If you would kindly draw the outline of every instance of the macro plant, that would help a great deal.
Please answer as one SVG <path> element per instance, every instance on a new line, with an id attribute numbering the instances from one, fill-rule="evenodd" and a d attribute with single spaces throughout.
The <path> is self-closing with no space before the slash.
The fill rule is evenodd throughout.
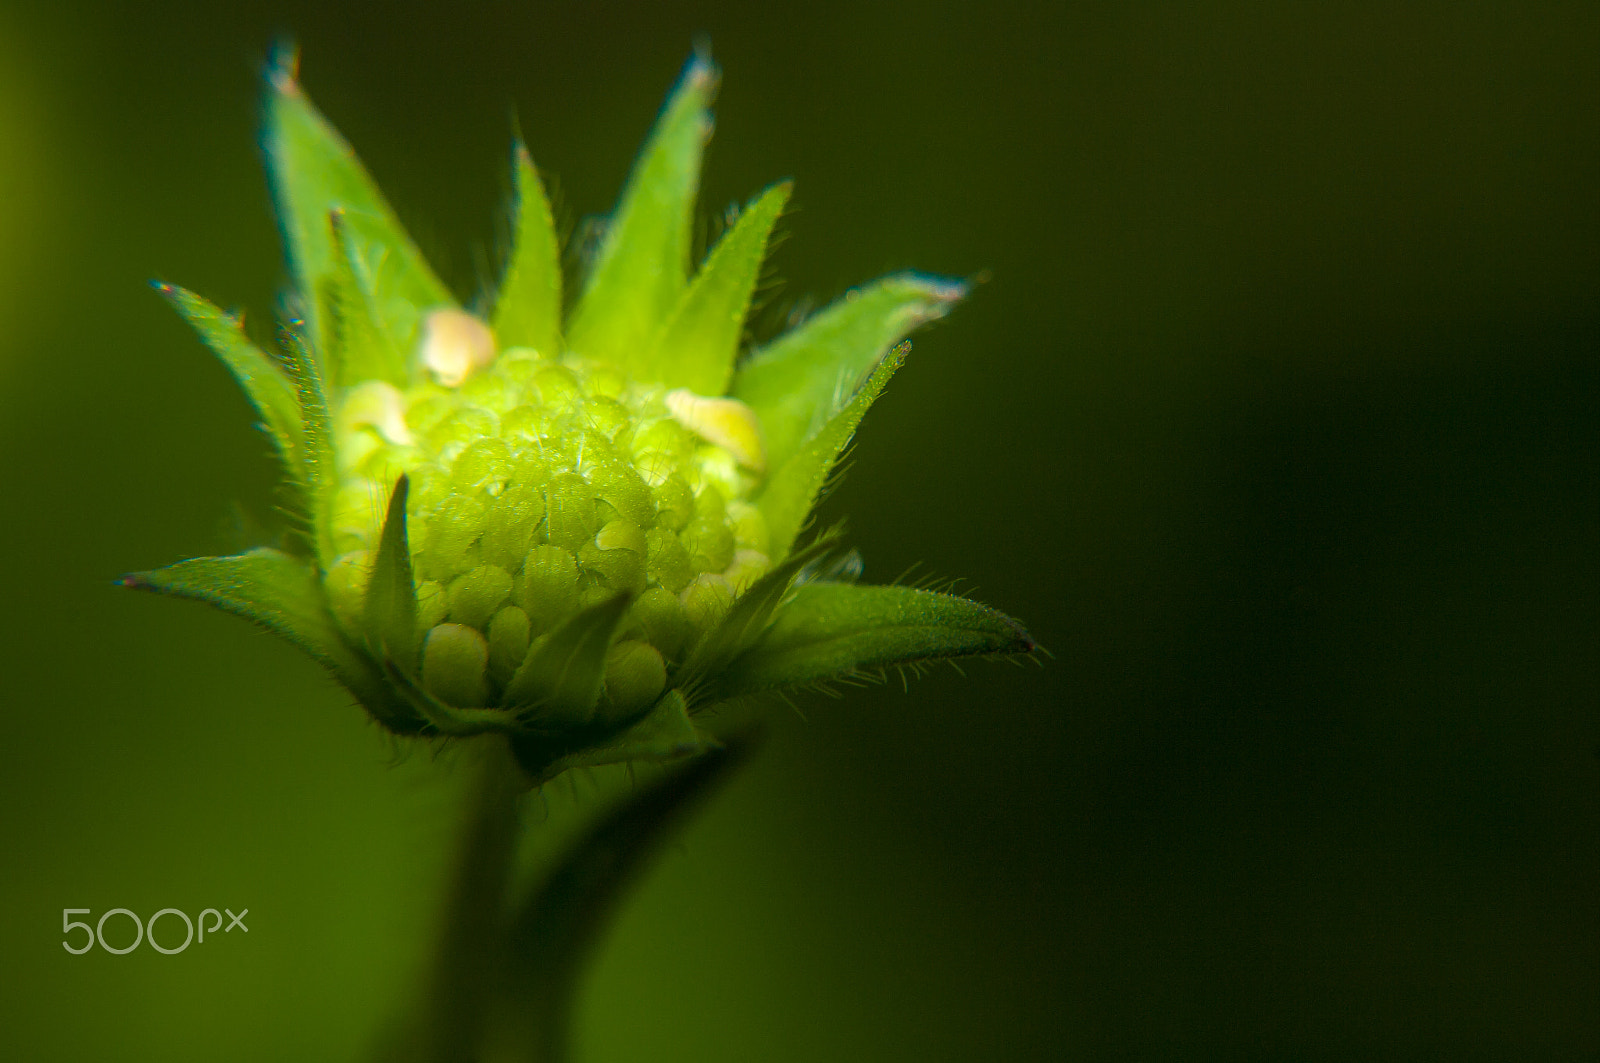
<path id="1" fill-rule="evenodd" d="M 514 247 L 494 295 L 468 307 L 432 271 L 348 146 L 301 90 L 292 57 L 269 69 L 265 147 L 293 285 L 275 350 L 256 345 L 234 315 L 175 285 L 157 287 L 229 369 L 252 403 L 282 468 L 281 505 L 288 524 L 279 544 L 128 575 L 123 585 L 204 601 L 257 622 L 313 655 L 385 729 L 400 737 L 481 741 L 507 754 L 516 778 L 488 784 L 489 807 L 575 767 L 680 759 L 721 749 L 706 723 L 715 706 L 954 657 L 1026 655 L 1036 647 L 1019 623 L 967 598 L 911 586 L 862 586 L 837 530 L 816 530 L 811 517 L 863 415 L 905 359 L 908 332 L 945 314 L 967 291 L 963 282 L 913 274 L 889 276 L 858 289 L 768 342 L 746 350 L 747 318 L 791 184 L 777 183 L 749 201 L 698 265 L 690 261 L 696 196 L 718 73 L 705 56 L 692 58 L 665 105 L 579 284 L 568 285 L 550 201 L 525 148 L 515 146 Z M 649 838 L 705 771 L 644 791 L 606 828 Z M 554 940 L 525 928 L 579 902 L 550 900 L 562 877 L 555 872 L 522 918 L 509 913 L 494 933 L 497 942 Z M 505 863 L 468 838 L 465 865 Z"/>

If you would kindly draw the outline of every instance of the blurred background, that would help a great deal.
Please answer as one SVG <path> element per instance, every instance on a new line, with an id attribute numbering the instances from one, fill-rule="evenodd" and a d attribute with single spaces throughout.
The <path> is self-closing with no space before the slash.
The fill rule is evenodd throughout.
<path id="1" fill-rule="evenodd" d="M 778 308 L 904 268 L 991 278 L 949 320 L 927 333 L 859 436 L 854 469 L 825 512 L 848 516 L 871 581 L 890 581 L 915 563 L 1024 619 L 1055 657 L 1042 668 L 982 664 L 774 712 L 766 748 L 675 842 L 633 897 L 589 975 L 579 1023 L 581 1061 L 1598 1058 L 1600 1047 L 1600 429 L 1600 7 L 1590 4 L 803 3 L 196 4 L 7 2 L 0 10 L 0 654 L 7 754 L 0 788 L 0 1055 L 39 1060 L 359 1060 L 400 1010 L 424 946 L 454 817 L 452 759 L 387 742 L 307 658 L 231 617 L 112 588 L 117 574 L 238 546 L 235 513 L 268 514 L 273 466 L 230 379 L 144 283 L 166 278 L 269 322 L 284 273 L 257 146 L 260 73 L 274 39 L 298 39 L 306 88 L 360 152 L 443 275 L 464 298 L 484 291 L 506 243 L 507 144 L 515 117 L 571 220 L 608 211 L 660 101 L 700 33 L 725 71 L 700 208 L 708 217 L 782 176 L 798 179 Z M 247 926 L 176 955 L 64 953 L 57 923 L 63 910 L 248 908 Z M 605 778 L 562 787 L 528 814 L 560 825 L 602 807 Z"/>

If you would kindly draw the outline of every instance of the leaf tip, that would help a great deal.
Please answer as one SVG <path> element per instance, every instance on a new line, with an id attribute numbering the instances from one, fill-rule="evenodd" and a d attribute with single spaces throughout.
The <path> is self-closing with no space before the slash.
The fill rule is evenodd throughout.
<path id="1" fill-rule="evenodd" d="M 701 38 L 694 42 L 693 51 L 683 73 L 682 81 L 683 87 L 709 92 L 714 90 L 721 74 L 712 58 L 709 39 Z"/>
<path id="2" fill-rule="evenodd" d="M 1049 651 L 1042 648 L 1032 637 L 1026 629 L 1020 622 L 1009 616 L 1002 613 L 999 618 L 1009 630 L 1017 645 L 1004 651 L 1008 653 L 1023 654 L 1030 654 L 1042 650 L 1048 655 Z"/>
<path id="3" fill-rule="evenodd" d="M 971 289 L 971 283 L 967 281 L 919 273 L 909 273 L 904 275 L 905 280 L 918 291 L 936 309 L 940 316 L 956 303 L 967 296 Z"/>
<path id="4" fill-rule="evenodd" d="M 269 59 L 267 69 L 267 81 L 274 91 L 283 96 L 298 96 L 301 92 L 298 82 L 299 76 L 300 54 L 299 45 L 290 40 L 283 40 L 276 45 Z"/>

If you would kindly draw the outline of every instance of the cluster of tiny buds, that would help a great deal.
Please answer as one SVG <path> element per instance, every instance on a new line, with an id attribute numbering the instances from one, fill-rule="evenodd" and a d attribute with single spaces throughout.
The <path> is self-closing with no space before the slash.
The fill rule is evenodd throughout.
<path id="1" fill-rule="evenodd" d="M 325 583 L 336 615 L 350 632 L 359 631 L 365 594 L 389 493 L 401 472 L 409 476 L 407 520 L 417 592 L 422 684 L 439 698 L 459 706 L 491 706 L 531 647 L 582 608 L 627 592 L 634 601 L 608 658 L 602 708 L 621 717 L 649 706 L 689 647 L 726 613 L 736 595 L 771 566 L 766 525 L 749 498 L 765 468 L 755 414 L 735 399 L 671 391 L 633 381 L 608 364 L 516 347 L 498 350 L 488 325 L 461 310 L 432 311 L 424 320 L 419 379 L 404 391 L 382 380 L 358 383 L 335 397 L 334 429 L 340 484 L 332 504 L 330 534 L 339 554 Z"/>

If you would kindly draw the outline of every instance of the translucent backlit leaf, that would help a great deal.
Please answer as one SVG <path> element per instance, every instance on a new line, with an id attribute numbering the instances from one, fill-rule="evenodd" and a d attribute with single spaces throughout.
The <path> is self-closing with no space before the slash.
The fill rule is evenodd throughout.
<path id="1" fill-rule="evenodd" d="M 846 403 L 893 345 L 918 326 L 944 315 L 967 291 L 961 282 L 908 273 L 886 277 L 837 301 L 801 325 L 750 356 L 735 375 L 731 393 L 756 411 L 763 429 L 770 468 L 779 468 Z"/>
<path id="2" fill-rule="evenodd" d="M 851 438 L 865 413 L 903 362 L 910 345 L 906 343 L 897 347 L 881 361 L 866 382 L 843 407 L 774 472 L 756 502 L 766 520 L 773 556 L 782 556 L 789 550 L 804 524 L 839 457 Z"/>
<path id="3" fill-rule="evenodd" d="M 238 555 L 189 559 L 165 568 L 123 576 L 118 582 L 123 586 L 201 601 L 252 621 L 290 641 L 329 668 L 374 715 L 397 733 L 414 733 L 421 723 L 397 698 L 370 661 L 344 641 L 328 608 L 317 573 L 309 564 L 275 549 L 258 549 Z"/>
<path id="4" fill-rule="evenodd" d="M 345 140 L 314 107 L 297 82 L 291 56 L 270 70 L 265 145 L 274 196 L 296 285 L 304 297 L 310 343 L 318 353 L 326 349 L 328 326 L 317 298 L 341 258 L 328 222 L 331 211 L 346 210 L 367 244 L 380 256 L 372 265 L 395 301 L 406 301 L 419 312 L 456 302 L 432 271 Z M 395 335 L 395 340 L 403 345 L 409 336 Z"/>
<path id="5" fill-rule="evenodd" d="M 602 243 L 593 272 L 571 319 L 567 345 L 578 354 L 609 360 L 627 372 L 648 378 L 651 344 L 673 310 L 687 284 L 693 206 L 698 187 L 703 148 L 712 128 L 709 107 L 717 82 L 717 71 L 707 58 L 698 55 L 691 60 L 666 105 L 634 169 Z"/>
<path id="6" fill-rule="evenodd" d="M 295 386 L 277 364 L 249 341 L 237 319 L 196 294 L 172 285 L 157 284 L 156 288 L 189 323 L 229 370 L 262 418 L 263 423 L 289 473 L 297 482 L 301 477 L 303 434 Z"/>
<path id="7" fill-rule="evenodd" d="M 809 583 L 796 588 L 760 639 L 712 679 L 709 692 L 718 699 L 846 677 L 858 671 L 943 658 L 1031 653 L 1037 646 L 1018 622 L 993 609 L 964 598 L 905 587 L 866 586 L 838 583 Z"/>
<path id="8" fill-rule="evenodd" d="M 526 149 L 519 143 L 515 150 L 517 204 L 514 252 L 499 291 L 492 323 L 501 347 L 528 346 L 550 357 L 560 353 L 562 278 L 559 241 L 546 191 Z"/>
<path id="9" fill-rule="evenodd" d="M 759 278 L 770 235 L 792 191 L 792 184 L 786 181 L 767 190 L 744 210 L 731 230 L 723 236 L 681 298 L 661 336 L 651 374 L 669 387 L 681 387 L 703 396 L 723 395 L 731 376 L 744 323 Z"/>

